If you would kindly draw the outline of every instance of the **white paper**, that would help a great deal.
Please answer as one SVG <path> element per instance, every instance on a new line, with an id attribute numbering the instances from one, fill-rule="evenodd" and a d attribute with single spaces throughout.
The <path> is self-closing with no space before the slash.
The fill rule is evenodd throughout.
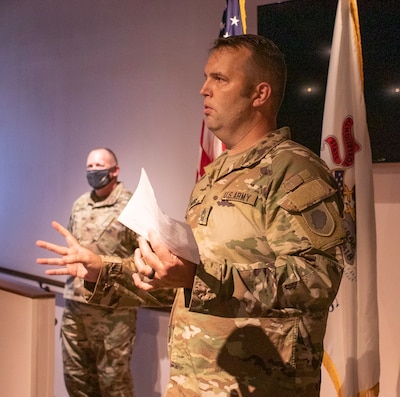
<path id="1" fill-rule="evenodd" d="M 191 229 L 189 225 L 171 218 L 162 212 L 158 205 L 153 189 L 144 169 L 142 169 L 139 183 L 133 195 L 120 215 L 118 220 L 132 230 L 143 237 L 148 240 L 148 233 L 151 228 L 156 231 L 160 239 L 169 249 L 172 253 L 189 261 L 195 263 L 199 263 L 199 255 L 197 245 Z"/>

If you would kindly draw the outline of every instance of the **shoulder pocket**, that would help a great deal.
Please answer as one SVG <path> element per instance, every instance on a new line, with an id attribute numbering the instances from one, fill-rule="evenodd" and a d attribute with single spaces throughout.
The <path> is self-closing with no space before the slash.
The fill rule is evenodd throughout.
<path id="1" fill-rule="evenodd" d="M 279 205 L 284 209 L 297 218 L 297 219 L 306 232 L 312 243 L 319 249 L 326 249 L 339 244 L 344 237 L 345 233 L 343 225 L 343 220 L 335 201 L 336 190 L 322 179 L 318 178 L 303 183 L 294 190 L 289 192 L 279 201 Z"/>

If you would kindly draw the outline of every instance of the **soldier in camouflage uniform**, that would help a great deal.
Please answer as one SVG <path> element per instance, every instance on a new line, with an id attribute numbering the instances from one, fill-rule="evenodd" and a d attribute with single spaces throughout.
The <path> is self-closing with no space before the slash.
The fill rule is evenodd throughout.
<path id="1" fill-rule="evenodd" d="M 129 364 L 135 337 L 136 307 L 126 307 L 115 310 L 105 307 L 86 303 L 82 279 L 71 277 L 67 279 L 64 295 L 66 301 L 61 328 L 65 384 L 70 396 L 122 396 L 133 397 L 133 385 Z M 117 181 L 119 169 L 115 155 L 107 149 L 99 148 L 90 152 L 87 159 L 87 173 L 88 181 L 93 190 L 80 196 L 73 205 L 68 228 L 81 244 L 100 254 L 114 254 L 126 257 L 132 255 L 137 245 L 137 235 L 116 220 L 132 195 L 122 183 Z"/>
<path id="2" fill-rule="evenodd" d="M 103 396 L 134 397 L 134 391 L 132 377 L 130 371 L 130 360 L 136 332 L 136 306 L 150 304 L 154 306 L 162 306 L 156 299 L 137 298 L 137 304 L 113 309 L 106 305 L 86 304 L 83 279 L 76 277 L 69 277 L 66 283 L 65 291 L 66 305 L 64 310 L 61 329 L 65 384 L 70 396 L 89 397 Z M 73 205 L 68 228 L 81 244 L 98 254 L 109 255 L 117 255 L 122 258 L 130 257 L 137 247 L 137 235 L 116 220 L 132 195 L 118 179 L 119 168 L 115 154 L 110 149 L 100 148 L 90 152 L 87 159 L 87 179 L 93 190 L 82 195 Z"/>
<path id="3" fill-rule="evenodd" d="M 205 82 L 200 92 L 204 97 L 206 126 L 227 145 L 227 150 L 212 164 L 207 167 L 204 175 L 193 190 L 186 217 L 192 229 L 199 248 L 201 262 L 196 266 L 193 280 L 188 263 L 188 281 L 180 284 L 187 290 L 178 292 L 171 315 L 170 377 L 165 396 L 200 396 L 319 397 L 323 342 L 329 308 L 338 290 L 342 273 L 341 245 L 344 237 L 342 221 L 342 202 L 336 190 L 336 184 L 325 164 L 309 150 L 290 140 L 289 128 L 276 129 L 276 117 L 283 95 L 286 78 L 286 69 L 283 56 L 273 43 L 263 38 L 247 35 L 217 40 L 205 68 Z M 149 275 L 149 264 L 156 272 L 153 281 L 136 281 L 143 288 L 156 288 L 178 277 L 175 273 L 183 261 L 173 259 L 154 238 L 149 240 L 158 257 L 154 256 L 145 242 L 139 239 L 143 259 L 136 257 L 137 268 Z"/>
<path id="4" fill-rule="evenodd" d="M 49 270 L 47 274 L 86 273 L 86 280 L 98 279 L 94 294 L 87 290 L 87 296 L 101 301 L 107 295 L 108 302 L 127 299 L 127 293 L 116 287 L 111 295 L 105 293 L 103 286 L 123 285 L 130 290 L 131 274 L 135 284 L 146 291 L 166 287 L 180 287 L 171 313 L 170 350 L 171 367 L 166 396 L 205 397 L 239 396 L 274 397 L 319 397 L 323 342 L 329 308 L 338 290 L 342 273 L 341 246 L 343 242 L 342 205 L 335 182 L 325 164 L 309 150 L 291 141 L 289 128 L 277 129 L 276 117 L 283 97 L 286 79 L 286 68 L 283 55 L 272 42 L 259 36 L 247 35 L 218 39 L 211 51 L 205 70 L 205 82 L 202 89 L 206 125 L 228 148 L 215 162 L 207 167 L 205 174 L 195 187 L 186 213 L 187 221 L 191 226 L 200 252 L 200 264 L 194 264 L 175 256 L 163 245 L 155 234 L 149 234 L 150 244 L 139 237 L 140 250 L 135 252 L 134 267 L 125 260 L 115 261 L 111 258 L 101 260 L 81 248 L 61 225 L 53 225 L 67 240 L 69 248 L 41 241 L 37 245 L 64 256 L 58 259 L 40 258 L 37 263 L 64 265 L 76 263 L 73 267 Z"/>

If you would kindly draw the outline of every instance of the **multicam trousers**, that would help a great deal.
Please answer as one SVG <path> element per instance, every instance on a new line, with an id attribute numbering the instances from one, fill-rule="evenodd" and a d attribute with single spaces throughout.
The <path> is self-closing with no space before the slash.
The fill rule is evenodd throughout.
<path id="1" fill-rule="evenodd" d="M 134 397 L 133 382 L 130 370 L 130 360 L 136 333 L 136 316 L 137 312 L 135 308 L 114 310 L 71 300 L 66 300 L 61 329 L 62 347 L 64 370 L 64 376 L 66 387 L 71 397 Z"/>

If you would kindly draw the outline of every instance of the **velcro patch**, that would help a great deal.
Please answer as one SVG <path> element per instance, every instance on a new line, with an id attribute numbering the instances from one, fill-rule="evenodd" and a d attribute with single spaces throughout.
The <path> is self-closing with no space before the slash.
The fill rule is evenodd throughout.
<path id="1" fill-rule="evenodd" d="M 287 194 L 279 201 L 279 205 L 285 209 L 290 212 L 300 212 L 325 199 L 335 194 L 336 190 L 323 180 L 319 178 L 307 182 L 302 184 L 295 190 Z"/>
<path id="2" fill-rule="evenodd" d="M 252 193 L 247 192 L 233 191 L 225 191 L 223 195 L 222 200 L 229 201 L 236 201 L 252 205 L 254 205 L 257 199 L 257 195 Z"/>

